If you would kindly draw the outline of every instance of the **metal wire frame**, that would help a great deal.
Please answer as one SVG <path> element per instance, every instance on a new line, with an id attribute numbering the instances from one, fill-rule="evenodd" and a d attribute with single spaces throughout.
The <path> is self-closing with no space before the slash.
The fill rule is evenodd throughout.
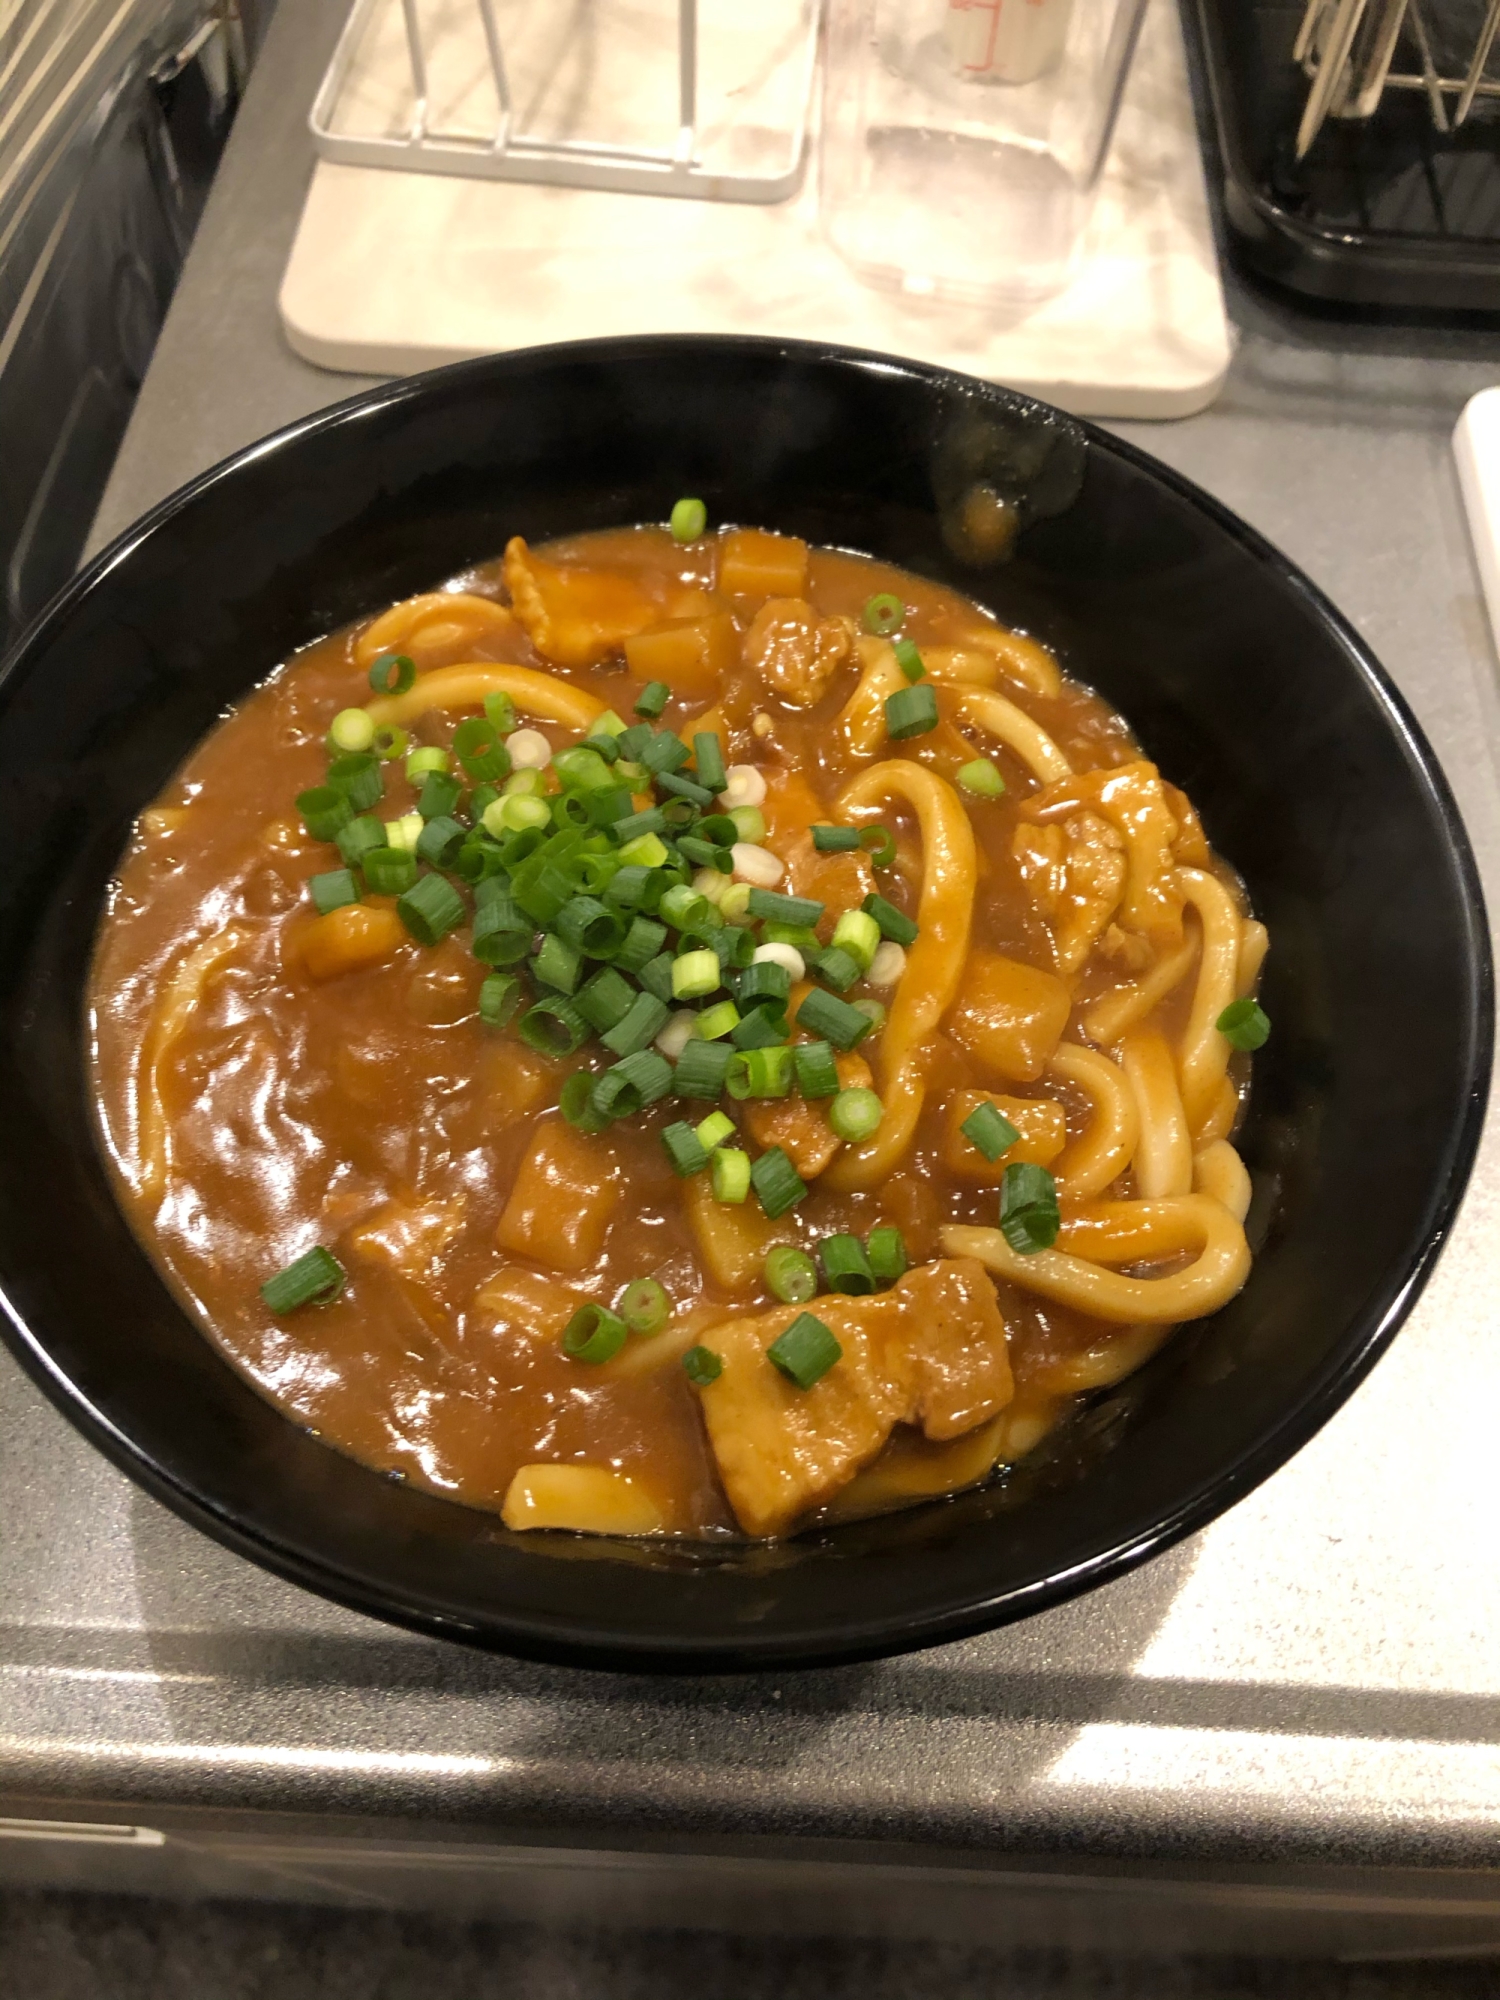
<path id="1" fill-rule="evenodd" d="M 797 122 L 791 131 L 787 164 L 778 173 L 717 173 L 704 168 L 698 158 L 698 0 L 678 0 L 678 131 L 671 149 L 630 148 L 577 139 L 553 140 L 514 130 L 514 105 L 493 0 L 474 0 L 499 110 L 494 132 L 487 138 L 435 129 L 429 123 L 428 61 L 417 0 L 399 0 L 415 105 L 407 131 L 400 135 L 365 135 L 336 132 L 331 121 L 368 22 L 385 0 L 356 0 L 311 110 L 310 126 L 321 157 L 342 163 L 589 188 L 751 202 L 775 202 L 795 194 L 805 172 L 811 91 L 816 64 L 823 0 L 811 0 Z"/>
<path id="2" fill-rule="evenodd" d="M 1372 115 L 1386 89 L 1425 93 L 1435 128 L 1445 134 L 1458 130 L 1468 120 L 1477 97 L 1500 98 L 1500 83 L 1484 75 L 1500 26 L 1500 0 L 1489 0 L 1485 20 L 1463 77 L 1444 76 L 1438 72 L 1422 0 L 1379 0 L 1378 10 L 1371 13 L 1368 0 L 1309 0 L 1292 53 L 1312 83 L 1297 137 L 1297 158 L 1305 156 L 1326 117 L 1363 118 Z M 1419 73 L 1395 71 L 1392 66 L 1403 28 L 1409 30 L 1422 67 Z M 1451 114 L 1446 100 L 1455 99 Z"/>

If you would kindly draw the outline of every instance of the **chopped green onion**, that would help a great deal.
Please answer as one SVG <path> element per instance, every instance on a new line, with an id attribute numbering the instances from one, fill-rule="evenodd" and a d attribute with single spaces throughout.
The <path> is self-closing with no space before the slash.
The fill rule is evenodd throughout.
<path id="1" fill-rule="evenodd" d="M 907 740 L 935 729 L 939 719 L 935 694 L 929 684 L 923 683 L 905 688 L 886 698 L 883 705 L 888 735 L 892 740 Z"/>
<path id="2" fill-rule="evenodd" d="M 881 825 L 863 827 L 860 831 L 860 845 L 869 855 L 873 866 L 882 870 L 891 866 L 896 857 L 897 851 L 894 839 L 887 828 Z"/>
<path id="3" fill-rule="evenodd" d="M 824 1238 L 818 1248 L 827 1288 L 838 1293 L 855 1296 L 867 1295 L 876 1289 L 876 1279 L 859 1238 L 851 1234 L 835 1234 Z"/>
<path id="4" fill-rule="evenodd" d="M 725 814 L 712 814 L 702 819 L 695 830 L 699 838 L 712 842 L 717 847 L 730 848 L 740 839 L 739 831 L 731 815 Z M 749 884 L 745 886 L 748 895 Z"/>
<path id="5" fill-rule="evenodd" d="M 1237 1051 L 1252 1052 L 1262 1047 L 1269 1038 L 1271 1027 L 1269 1017 L 1252 998 L 1241 998 L 1230 1003 L 1217 1018 L 1216 1027 Z"/>
<path id="6" fill-rule="evenodd" d="M 908 948 L 919 936 L 919 928 L 916 922 L 878 894 L 866 895 L 861 908 L 874 918 L 883 937 Z"/>
<path id="7" fill-rule="evenodd" d="M 580 1307 L 567 1322 L 562 1338 L 563 1350 L 574 1360 L 592 1364 L 602 1364 L 613 1358 L 625 1344 L 629 1332 L 625 1321 L 607 1308 L 595 1303 L 589 1303 Z"/>
<path id="8" fill-rule="evenodd" d="M 722 1042 L 691 1039 L 684 1045 L 674 1074 L 674 1090 L 679 1097 L 714 1102 L 721 1096 L 734 1051 Z"/>
<path id="9" fill-rule="evenodd" d="M 816 931 L 807 926 L 787 924 L 772 921 L 765 924 L 762 931 L 762 941 L 767 944 L 780 943 L 791 945 L 804 959 L 817 953 L 821 948 Z"/>
<path id="10" fill-rule="evenodd" d="M 427 821 L 417 843 L 417 857 L 435 868 L 447 869 L 451 867 L 460 848 L 468 837 L 468 829 L 459 822 L 445 815 Z M 380 831 L 380 843 L 384 841 L 383 827 Z"/>
<path id="11" fill-rule="evenodd" d="M 592 824 L 588 802 L 586 796 L 575 791 L 565 790 L 550 798 L 548 803 L 551 822 L 560 830 L 581 830 Z"/>
<path id="12" fill-rule="evenodd" d="M 511 797 L 544 797 L 546 790 L 546 783 L 541 771 L 533 768 L 525 768 L 514 772 L 503 782 L 502 796 Z"/>
<path id="13" fill-rule="evenodd" d="M 672 982 L 672 969 L 675 961 L 668 953 L 661 953 L 641 967 L 636 974 L 642 986 L 650 993 L 666 1004 L 673 999 Z"/>
<path id="14" fill-rule="evenodd" d="M 628 851 L 646 836 L 658 835 L 666 830 L 667 822 L 660 807 L 654 806 L 638 812 L 633 812 L 614 823 L 614 832 L 621 844 L 622 856 L 629 864 L 643 858 Z M 666 849 L 662 847 L 659 859 L 644 863 L 649 866 L 661 865 L 666 856 Z"/>
<path id="15" fill-rule="evenodd" d="M 682 1358 L 683 1367 L 693 1385 L 700 1388 L 706 1387 L 718 1379 L 722 1372 L 723 1362 L 719 1355 L 700 1343 L 687 1351 Z"/>
<path id="16" fill-rule="evenodd" d="M 671 1087 L 673 1078 L 672 1064 L 651 1049 L 639 1049 L 613 1065 L 597 1081 L 594 1094 L 594 1106 L 613 1118 L 627 1115 L 663 1097 Z"/>
<path id="17" fill-rule="evenodd" d="M 498 802 L 502 795 L 497 785 L 487 782 L 475 786 L 470 795 L 466 808 L 469 818 L 475 822 L 476 829 L 482 824 L 483 816 L 490 806 Z"/>
<path id="18" fill-rule="evenodd" d="M 590 1133 L 601 1131 L 607 1128 L 609 1120 L 594 1110 L 593 1096 L 596 1079 L 595 1074 L 585 1068 L 572 1072 L 565 1081 L 559 1096 L 559 1108 L 566 1121 L 576 1129 Z"/>
<path id="19" fill-rule="evenodd" d="M 410 737 L 406 730 L 394 725 L 383 725 L 375 730 L 370 749 L 380 762 L 390 762 L 402 756 L 408 749 Z"/>
<path id="20" fill-rule="evenodd" d="M 704 1170 L 709 1165 L 709 1153 L 701 1144 L 693 1127 L 685 1122 L 677 1122 L 663 1129 L 661 1137 L 674 1171 L 680 1177 L 685 1178 Z"/>
<path id="21" fill-rule="evenodd" d="M 528 1046 L 545 1056 L 557 1057 L 574 1054 L 588 1036 L 588 1026 L 571 1001 L 560 996 L 537 1001 L 520 1020 L 519 1033 Z"/>
<path id="22" fill-rule="evenodd" d="M 918 682 L 924 677 L 926 670 L 919 649 L 908 637 L 895 640 L 893 649 L 900 670 L 908 682 Z"/>
<path id="23" fill-rule="evenodd" d="M 605 759 L 599 752 L 580 744 L 561 749 L 554 754 L 552 764 L 565 790 L 586 793 L 617 788 L 614 775 Z"/>
<path id="24" fill-rule="evenodd" d="M 615 737 L 607 733 L 601 733 L 586 737 L 580 747 L 591 751 L 603 760 L 606 765 L 612 765 L 619 760 L 619 748 Z"/>
<path id="25" fill-rule="evenodd" d="M 450 773 L 433 771 L 426 776 L 415 808 L 425 821 L 452 814 L 457 806 L 464 790 L 461 781 Z"/>
<path id="26" fill-rule="evenodd" d="M 792 1049 L 783 1043 L 736 1052 L 731 1061 L 726 1079 L 726 1086 L 731 1097 L 737 1100 L 783 1098 L 789 1094 L 793 1073 Z"/>
<path id="27" fill-rule="evenodd" d="M 360 899 L 360 892 L 352 872 L 348 867 L 319 874 L 311 878 L 308 885 L 312 902 L 320 915 L 325 915 L 342 906 L 357 903 Z"/>
<path id="28" fill-rule="evenodd" d="M 709 940 L 725 968 L 745 969 L 753 960 L 755 951 L 755 937 L 747 927 L 735 927 L 722 923 Z"/>
<path id="29" fill-rule="evenodd" d="M 735 991 L 741 1012 L 746 1014 L 758 1007 L 768 1007 L 779 1014 L 785 1012 L 790 993 L 791 977 L 787 967 L 773 960 L 752 963 L 740 976 Z"/>
<path id="30" fill-rule="evenodd" d="M 731 1032 L 730 1040 L 735 1049 L 743 1052 L 777 1045 L 789 1041 L 789 1026 L 784 1014 L 774 1010 L 758 1008 L 742 1019 Z"/>
<path id="31" fill-rule="evenodd" d="M 550 807 L 542 798 L 526 795 L 504 795 L 485 808 L 482 823 L 486 831 L 499 839 L 506 833 L 546 827 L 551 823 Z"/>
<path id="32" fill-rule="evenodd" d="M 545 843 L 545 834 L 541 828 L 532 826 L 507 834 L 500 844 L 500 857 L 502 866 L 513 873 L 520 868 L 522 863 L 534 857 Z"/>
<path id="33" fill-rule="evenodd" d="M 970 761 L 959 768 L 956 774 L 958 785 L 975 796 L 993 799 L 1001 796 L 1006 790 L 1005 782 L 998 768 L 991 760 L 981 758 Z"/>
<path id="34" fill-rule="evenodd" d="M 866 1255 L 871 1269 L 878 1281 L 884 1284 L 894 1283 L 906 1272 L 909 1262 L 906 1247 L 900 1229 L 892 1225 L 883 1225 L 871 1231 L 866 1242 Z"/>
<path id="35" fill-rule="evenodd" d="M 733 807 L 727 815 L 736 829 L 736 841 L 751 845 L 758 845 L 764 840 L 767 830 L 767 823 L 759 806 L 743 805 Z"/>
<path id="36" fill-rule="evenodd" d="M 341 753 L 356 753 L 368 751 L 372 748 L 375 735 L 375 722 L 364 708 L 352 707 L 340 711 L 336 714 L 330 727 L 328 739 L 331 746 Z"/>
<path id="37" fill-rule="evenodd" d="M 415 856 L 416 846 L 425 823 L 419 813 L 411 812 L 394 821 L 385 822 L 384 829 L 389 848 Z"/>
<path id="38" fill-rule="evenodd" d="M 635 998 L 635 991 L 614 967 L 605 967 L 591 977 L 575 996 L 575 1005 L 588 1024 L 601 1033 L 613 1027 L 627 1013 Z"/>
<path id="39" fill-rule="evenodd" d="M 561 909 L 573 898 L 574 886 L 570 873 L 552 859 L 547 846 L 543 846 L 512 876 L 513 893 L 519 906 L 542 927 L 554 924 Z"/>
<path id="40" fill-rule="evenodd" d="M 811 828 L 813 843 L 816 850 L 822 852 L 836 852 L 857 851 L 860 846 L 860 832 L 857 828 L 815 823 Z"/>
<path id="41" fill-rule="evenodd" d="M 744 1151 L 721 1146 L 712 1152 L 710 1164 L 712 1189 L 715 1199 L 724 1204 L 737 1205 L 745 1202 L 751 1185 L 752 1173 L 749 1157 Z"/>
<path id="42" fill-rule="evenodd" d="M 636 974 L 660 952 L 667 936 L 667 927 L 648 918 L 636 915 L 631 921 L 623 941 L 613 955 L 613 962 L 625 971 Z"/>
<path id="43" fill-rule="evenodd" d="M 763 1210 L 769 1219 L 776 1220 L 804 1198 L 808 1190 L 788 1156 L 779 1146 L 773 1146 L 759 1156 L 751 1168 L 751 1178 Z"/>
<path id="44" fill-rule="evenodd" d="M 884 1004 L 871 996 L 861 996 L 851 1003 L 856 1010 L 866 1015 L 871 1024 L 872 1031 L 878 1032 L 886 1024 L 887 1010 Z"/>
<path id="45" fill-rule="evenodd" d="M 475 717 L 461 722 L 454 734 L 453 747 L 466 772 L 474 779 L 487 782 L 498 781 L 510 774 L 511 761 L 494 725 L 486 719 Z"/>
<path id="46" fill-rule="evenodd" d="M 619 849 L 620 859 L 625 866 L 639 866 L 648 871 L 660 869 L 669 859 L 669 850 L 654 829 L 626 841 Z M 618 822 L 616 828 L 617 833 L 622 822 Z M 634 817 L 646 818 L 645 814 Z"/>
<path id="47" fill-rule="evenodd" d="M 374 894 L 400 896 L 410 888 L 417 878 L 417 865 L 414 853 L 398 847 L 385 845 L 366 850 L 360 858 L 360 866 L 368 889 Z"/>
<path id="48" fill-rule="evenodd" d="M 508 692 L 496 691 L 485 695 L 483 701 L 484 716 L 500 736 L 505 737 L 514 732 L 519 722 L 513 698 Z"/>
<path id="49" fill-rule="evenodd" d="M 612 828 L 634 811 L 632 794 L 621 786 L 612 785 L 584 792 L 583 796 L 591 824 L 601 828 Z"/>
<path id="50" fill-rule="evenodd" d="M 785 1303 L 802 1304 L 816 1296 L 818 1285 L 817 1271 L 812 1258 L 799 1248 L 787 1245 L 776 1245 L 767 1254 L 764 1266 L 765 1283 L 774 1297 Z"/>
<path id="51" fill-rule="evenodd" d="M 342 793 L 356 812 L 367 811 L 376 805 L 383 795 L 384 783 L 379 760 L 368 752 L 340 756 L 329 764 L 326 783 L 334 790 Z"/>
<path id="52" fill-rule="evenodd" d="M 463 898 L 444 875 L 429 874 L 418 881 L 398 899 L 396 913 L 407 929 L 421 944 L 433 945 L 462 921 L 466 913 Z"/>
<path id="53" fill-rule="evenodd" d="M 722 970 L 716 953 L 711 950 L 693 950 L 674 960 L 672 979 L 673 997 L 679 1000 L 701 998 L 717 990 L 722 985 Z"/>
<path id="54" fill-rule="evenodd" d="M 867 600 L 862 613 L 862 622 L 866 631 L 874 636 L 888 637 L 898 631 L 906 617 L 906 607 L 901 598 L 891 593 L 878 593 Z"/>
<path id="55" fill-rule="evenodd" d="M 999 1222 L 1001 1231 L 1011 1248 L 1019 1255 L 1028 1255 L 1052 1248 L 1060 1229 L 1060 1216 L 1055 1179 L 1047 1169 L 1030 1163 L 1014 1163 L 1005 1169 L 1002 1185 Z"/>
<path id="56" fill-rule="evenodd" d="M 501 1028 L 507 1026 L 518 1010 L 524 995 L 524 989 L 518 976 L 505 973 L 495 973 L 486 977 L 481 983 L 479 995 L 479 1013 L 481 1021 L 490 1027 Z"/>
<path id="57" fill-rule="evenodd" d="M 865 911 L 845 911 L 837 921 L 832 939 L 832 948 L 843 950 L 857 960 L 861 974 L 868 971 L 881 939 L 880 928 L 875 918 Z"/>
<path id="58" fill-rule="evenodd" d="M 841 1051 L 851 1051 L 870 1031 L 872 1024 L 864 1013 L 834 995 L 815 988 L 804 999 L 797 1013 L 797 1025 L 816 1040 L 825 1040 Z"/>
<path id="59" fill-rule="evenodd" d="M 704 533 L 707 521 L 707 511 L 702 499 L 684 498 L 678 500 L 672 508 L 669 525 L 674 540 L 683 545 L 693 542 Z"/>
<path id="60" fill-rule="evenodd" d="M 649 991 L 637 994 L 626 1014 L 600 1037 L 604 1045 L 619 1056 L 630 1057 L 648 1047 L 665 1026 L 670 1014 L 669 1007 Z"/>
<path id="61" fill-rule="evenodd" d="M 633 705 L 635 714 L 646 718 L 655 719 L 661 715 L 671 695 L 671 689 L 667 683 L 660 681 L 652 681 L 645 684 Z"/>
<path id="62" fill-rule="evenodd" d="M 858 960 L 848 951 L 840 947 L 827 949 L 812 960 L 810 968 L 823 983 L 839 993 L 846 991 L 861 975 L 861 968 Z"/>
<path id="63" fill-rule="evenodd" d="M 454 865 L 455 870 L 464 881 L 476 887 L 482 883 L 495 881 L 503 871 L 504 864 L 501 846 L 481 833 L 475 833 L 469 837 L 459 851 Z"/>
<path id="64" fill-rule="evenodd" d="M 832 1048 L 827 1041 L 820 1040 L 796 1045 L 793 1050 L 798 1089 L 805 1100 L 817 1100 L 835 1096 L 840 1091 L 840 1082 Z"/>
<path id="65" fill-rule="evenodd" d="M 382 822 L 374 814 L 360 814 L 339 830 L 335 840 L 346 865 L 353 867 L 360 863 L 364 854 L 385 844 L 386 836 Z"/>
<path id="66" fill-rule="evenodd" d="M 710 870 L 717 874 L 729 875 L 734 865 L 729 851 L 706 840 L 684 835 L 678 843 L 680 853 L 697 867 Z"/>
<path id="67" fill-rule="evenodd" d="M 626 935 L 626 924 L 619 914 L 591 896 L 577 895 L 564 905 L 556 919 L 556 930 L 568 943 L 591 956 L 602 957 L 610 954 L 622 944 Z"/>
<path id="68" fill-rule="evenodd" d="M 830 1127 L 838 1138 L 850 1144 L 859 1144 L 871 1137 L 879 1127 L 883 1117 L 883 1105 L 878 1095 L 872 1090 L 861 1086 L 842 1090 L 835 1098 L 828 1113 Z"/>
<path id="69" fill-rule="evenodd" d="M 825 915 L 825 905 L 819 901 L 754 887 L 749 898 L 748 908 L 752 917 L 778 923 L 803 927 L 814 927 Z"/>
<path id="70" fill-rule="evenodd" d="M 647 1277 L 632 1281 L 626 1288 L 619 1301 L 619 1311 L 631 1331 L 639 1335 L 650 1335 L 660 1330 L 670 1317 L 670 1302 L 666 1291 L 656 1279 Z"/>
<path id="71" fill-rule="evenodd" d="M 581 952 L 556 933 L 547 933 L 544 938 L 532 964 L 537 981 L 557 991 L 570 995 L 575 991 L 581 968 Z"/>
<path id="72" fill-rule="evenodd" d="M 986 1101 L 978 1106 L 961 1124 L 960 1131 L 989 1161 L 994 1162 L 1017 1143 L 1021 1136 L 1019 1130 L 990 1102 Z"/>
<path id="73" fill-rule="evenodd" d="M 656 776 L 676 770 L 690 759 L 691 754 L 687 746 L 673 731 L 661 731 L 654 734 L 639 757 L 646 770 Z"/>
<path id="74" fill-rule="evenodd" d="M 727 783 L 722 744 L 717 734 L 710 731 L 700 731 L 693 736 L 693 753 L 698 782 L 712 794 L 722 791 Z"/>
<path id="75" fill-rule="evenodd" d="M 632 762 L 638 761 L 656 733 L 648 722 L 638 722 L 623 730 L 617 739 L 622 758 Z"/>
<path id="76" fill-rule="evenodd" d="M 659 908 L 659 913 L 666 922 L 683 931 L 701 931 L 704 927 L 717 928 L 721 920 L 709 900 L 683 882 L 671 887 L 663 896 Z"/>
<path id="77" fill-rule="evenodd" d="M 842 1358 L 843 1349 L 831 1330 L 821 1321 L 804 1310 L 767 1350 L 767 1357 L 779 1371 L 805 1391 L 813 1386 Z"/>
<path id="78" fill-rule="evenodd" d="M 713 1111 L 695 1127 L 696 1136 L 706 1153 L 711 1153 L 733 1135 L 736 1129 L 733 1119 L 721 1111 Z M 679 1063 L 675 1084 L 678 1095 L 689 1095 L 681 1087 L 681 1064 Z"/>
<path id="79" fill-rule="evenodd" d="M 354 809 L 345 795 L 331 786 L 320 786 L 301 792 L 296 799 L 296 807 L 310 838 L 321 841 L 334 841 L 339 831 L 354 818 Z"/>
<path id="80" fill-rule="evenodd" d="M 651 872 L 650 868 L 637 863 L 626 863 L 621 859 L 621 864 L 603 893 L 606 902 L 623 910 L 635 910 L 641 905 Z"/>
<path id="81" fill-rule="evenodd" d="M 719 903 L 720 914 L 727 925 L 744 926 L 749 923 L 748 908 L 751 885 L 743 882 L 732 882 L 724 891 Z"/>
<path id="82" fill-rule="evenodd" d="M 345 1288 L 346 1272 L 332 1252 L 320 1245 L 308 1251 L 260 1286 L 260 1294 L 271 1312 L 282 1315 L 310 1304 L 325 1305 L 337 1299 Z"/>
<path id="83" fill-rule="evenodd" d="M 656 777 L 656 790 L 686 801 L 701 809 L 705 809 L 713 803 L 713 794 L 696 781 L 672 772 L 665 772 Z"/>
<path id="84" fill-rule="evenodd" d="M 376 693 L 382 695 L 406 693 L 413 686 L 416 676 L 416 665 L 409 657 L 398 655 L 385 655 L 375 661 L 369 671 L 369 683 Z"/>

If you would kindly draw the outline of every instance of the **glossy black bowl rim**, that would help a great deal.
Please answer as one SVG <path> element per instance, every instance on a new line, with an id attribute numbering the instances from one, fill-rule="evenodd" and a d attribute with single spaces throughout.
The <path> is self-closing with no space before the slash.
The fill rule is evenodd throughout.
<path id="1" fill-rule="evenodd" d="M 646 1643 L 581 1621 L 533 1620 L 502 1609 L 491 1620 L 460 1621 L 395 1595 L 376 1578 L 350 1575 L 251 1528 L 151 1459 L 60 1371 L 0 1288 L 0 1334 L 41 1391 L 106 1458 L 187 1522 L 277 1575 L 358 1612 L 422 1633 L 560 1666 L 703 1674 L 841 1665 L 959 1640 L 1053 1607 L 1130 1571 L 1208 1524 L 1288 1461 L 1326 1423 L 1369 1373 L 1406 1319 L 1429 1276 L 1462 1200 L 1482 1132 L 1489 1090 L 1494 1038 L 1494 973 L 1487 916 L 1477 864 L 1449 782 L 1407 702 L 1349 621 L 1299 567 L 1235 513 L 1170 466 L 1091 422 L 1064 414 L 1035 397 L 940 367 L 840 344 L 737 335 L 661 334 L 551 343 L 451 364 L 363 391 L 287 424 L 220 461 L 160 501 L 95 556 L 30 623 L 0 663 L 0 681 L 144 542 L 168 528 L 179 513 L 246 464 L 374 413 L 421 401 L 436 384 L 490 376 L 499 383 L 539 361 L 606 362 L 677 349 L 688 366 L 694 354 L 748 352 L 908 378 L 967 396 L 997 394 L 1076 428 L 1089 445 L 1142 472 L 1206 515 L 1304 603 L 1375 697 L 1436 807 L 1456 864 L 1463 896 L 1469 1007 L 1458 1026 L 1468 1049 L 1465 1107 L 1450 1137 L 1448 1170 L 1430 1191 L 1424 1237 L 1400 1282 L 1360 1312 L 1314 1384 L 1253 1444 L 1141 1531 L 1049 1576 L 966 1601 L 947 1612 L 891 1613 L 890 1619 L 761 1641 L 748 1631 L 730 1650 L 715 1642 Z"/>

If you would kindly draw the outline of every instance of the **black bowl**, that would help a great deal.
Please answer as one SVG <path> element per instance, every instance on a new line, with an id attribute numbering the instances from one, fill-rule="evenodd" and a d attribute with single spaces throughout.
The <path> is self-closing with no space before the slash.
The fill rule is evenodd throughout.
<path id="1" fill-rule="evenodd" d="M 1479 1133 L 1491 1056 L 1491 965 L 1475 867 L 1447 785 L 1405 706 L 1360 640 L 1301 574 L 1224 509 L 1143 454 L 1030 400 L 969 380 L 868 355 L 744 339 L 654 338 L 560 346 L 446 369 L 353 399 L 231 459 L 164 504 L 70 585 L 10 656 L 0 686 L 0 1268 L 11 1346 L 52 1400 L 113 1460 L 186 1518 L 265 1566 L 352 1606 L 434 1633 L 579 1665 L 727 1669 L 846 1660 L 948 1639 L 1026 1614 L 1117 1574 L 1208 1521 L 1289 1457 L 1351 1392 L 1410 1310 L 1459 1201 Z M 499 550 L 505 541 L 662 517 L 683 491 L 702 495 L 714 520 L 749 520 L 883 556 L 961 589 L 1044 638 L 1131 720 L 1148 752 L 1198 802 L 1214 845 L 1241 871 L 1273 938 L 1264 995 L 1276 1032 L 1259 1058 L 1243 1150 L 1254 1180 L 1255 1271 L 1233 1304 L 1178 1336 L 1142 1373 L 1095 1403 L 1024 1469 L 993 1488 L 783 1545 L 722 1550 L 510 1534 L 495 1517 L 416 1492 L 337 1454 L 264 1403 L 183 1315 L 116 1208 L 93 1131 L 83 998 L 93 935 L 131 819 L 229 704 L 297 646 Z M 990 561 L 963 528 L 976 483 L 1012 501 L 1023 526 L 1010 561 Z"/>

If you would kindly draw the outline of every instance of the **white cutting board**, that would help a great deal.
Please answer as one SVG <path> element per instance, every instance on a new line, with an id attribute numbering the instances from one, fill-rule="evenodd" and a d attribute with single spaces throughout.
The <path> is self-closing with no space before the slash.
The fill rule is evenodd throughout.
<path id="1" fill-rule="evenodd" d="M 402 374 L 462 358 L 577 337 L 658 332 L 730 332 L 842 342 L 965 371 L 1039 395 L 1080 416 L 1185 417 L 1213 401 L 1232 352 L 1177 17 L 1172 0 L 1151 0 L 1082 266 L 1065 293 L 1028 308 L 960 307 L 884 293 L 862 284 L 824 241 L 818 228 L 815 162 L 798 197 L 775 205 L 751 205 L 579 190 L 317 163 L 280 294 L 280 312 L 291 347 L 315 365 L 362 374 Z"/>

